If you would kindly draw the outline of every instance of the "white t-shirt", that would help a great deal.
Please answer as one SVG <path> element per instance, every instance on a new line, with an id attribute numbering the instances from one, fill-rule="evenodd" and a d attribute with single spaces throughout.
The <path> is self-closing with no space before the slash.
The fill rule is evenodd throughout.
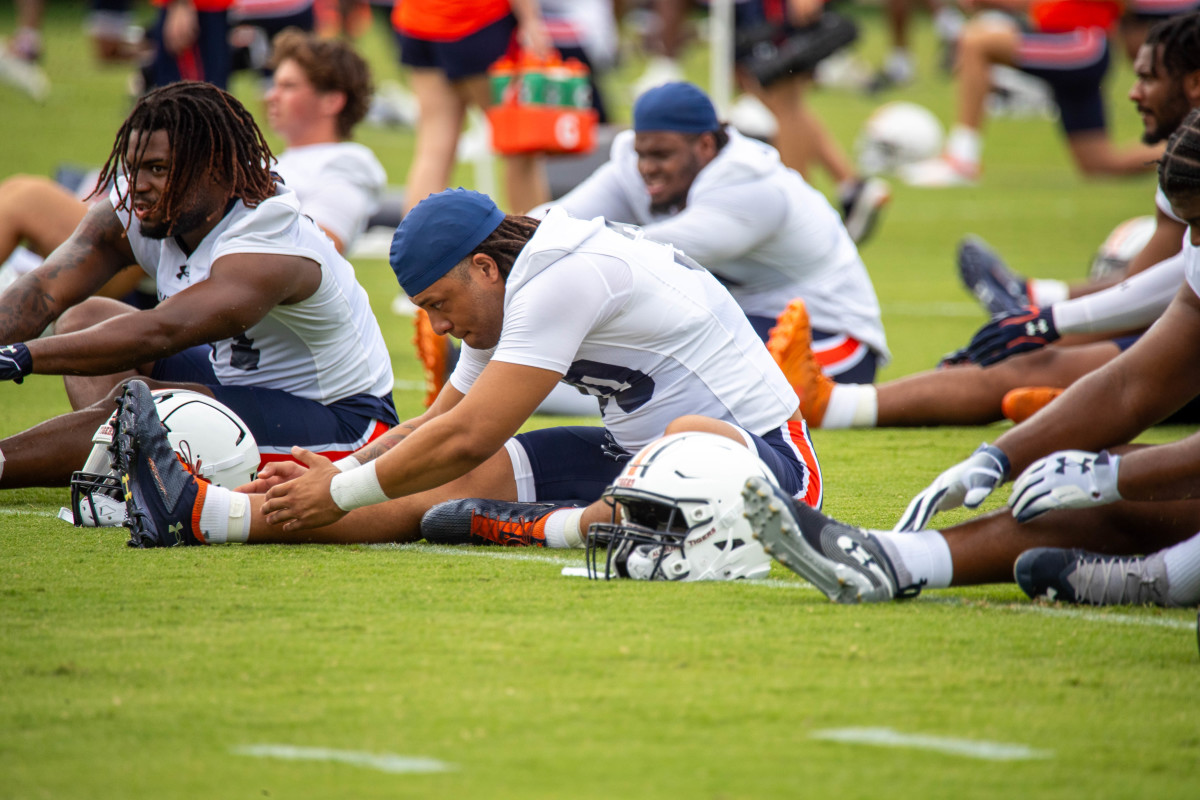
<path id="1" fill-rule="evenodd" d="M 777 317 L 796 296 L 804 299 L 813 328 L 848 335 L 868 345 L 885 362 L 889 356 L 878 302 L 869 275 L 840 218 L 825 197 L 793 170 L 783 166 L 776 149 L 728 129 L 731 141 L 698 174 L 690 188 L 684 209 L 675 214 L 651 212 L 649 195 L 637 168 L 633 131 L 624 131 L 615 138 L 609 161 L 555 204 L 579 219 L 597 216 L 643 226 L 646 236 L 673 245 L 716 274 L 747 315 Z"/>
<path id="2" fill-rule="evenodd" d="M 316 292 L 308 298 L 292 305 L 276 305 L 265 317 L 238 336 L 212 343 L 211 360 L 220 384 L 277 389 L 325 404 L 357 394 L 385 395 L 394 388 L 390 358 L 365 290 L 357 282 L 351 265 L 338 254 L 332 243 L 299 208 L 295 193 L 280 185 L 275 195 L 252 209 L 238 201 L 189 256 L 184 254 L 173 236 L 160 240 L 144 238 L 136 221 L 131 226 L 129 211 L 120 206 L 119 194 L 125 190 L 126 180 L 121 178 L 108 197 L 122 223 L 128 226 L 128 240 L 139 266 L 157 281 L 159 300 L 171 297 L 208 278 L 212 264 L 225 255 L 250 253 L 301 256 L 319 264 L 323 278 Z"/>
<path id="3" fill-rule="evenodd" d="M 304 214 L 312 218 L 321 228 L 330 232 L 341 240 L 347 253 L 366 228 L 370 218 L 378 209 L 387 180 L 386 172 L 372 151 L 363 145 L 352 142 L 339 142 L 288 148 L 279 156 L 275 169 L 297 196 Z"/>
<path id="4" fill-rule="evenodd" d="M 684 414 L 700 414 L 727 421 L 760 435 L 782 426 L 798 407 L 796 395 L 728 292 L 709 273 L 672 248 L 640 236 L 635 228 L 622 233 L 606 227 L 602 219 L 578 220 L 553 209 L 521 253 L 507 279 L 502 333 L 497 346 L 488 352 L 465 346 L 450 381 L 455 388 L 466 393 L 490 359 L 564 373 L 563 381 L 600 398 L 602 421 L 619 445 L 632 453 L 664 434 L 667 423 Z"/>

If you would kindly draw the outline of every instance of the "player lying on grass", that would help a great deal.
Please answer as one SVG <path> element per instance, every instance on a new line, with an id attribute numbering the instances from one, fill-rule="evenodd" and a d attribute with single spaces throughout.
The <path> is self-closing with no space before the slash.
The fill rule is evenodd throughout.
<path id="1" fill-rule="evenodd" d="M 233 96 L 207 83 L 182 81 L 142 96 L 121 128 L 98 185 L 115 184 L 108 198 L 93 205 L 67 242 L 0 296 L 0 380 L 20 381 L 29 374 L 61 374 L 74 411 L 0 441 L 0 488 L 37 485 L 63 486 L 89 453 L 92 435 L 112 412 L 113 400 L 126 380 L 141 376 L 157 388 L 187 388 L 216 397 L 243 419 L 266 456 L 284 458 L 295 443 L 344 456 L 396 423 L 391 362 L 364 289 L 334 245 L 300 209 L 294 193 L 276 181 L 270 170 L 272 154 L 250 113 Z M 160 304 L 142 312 L 115 300 L 90 295 L 131 262 L 156 278 Z M 54 321 L 55 335 L 38 337 Z"/>
<path id="2" fill-rule="evenodd" d="M 1199 440 L 1194 436 L 1170 445 L 1130 449 L 1125 443 L 1200 393 L 1200 372 L 1193 367 L 1200 358 L 1200 110 L 1195 110 L 1171 138 L 1159 166 L 1160 182 L 1177 213 L 1191 225 L 1186 246 L 1187 282 L 1160 321 L 1128 351 L 1070 387 L 1059 400 L 945 472 L 912 500 L 893 532 L 862 531 L 795 504 L 760 481 L 752 480 L 745 493 L 748 519 L 769 552 L 840 602 L 879 601 L 914 595 L 925 588 L 1007 581 L 1013 573 L 1028 594 L 1097 603 L 1153 602 L 1170 605 L 1200 603 L 1200 575 L 1192 548 L 1173 550 L 1160 557 L 1133 561 L 1061 550 L 1079 548 L 1112 556 L 1154 552 L 1191 538 L 1200 528 Z M 939 531 L 925 529 L 933 514 L 963 505 L 974 508 L 1013 474 L 1019 476 L 1006 509 Z"/>
<path id="3" fill-rule="evenodd" d="M 436 503 L 471 496 L 506 502 L 492 516 L 486 500 L 466 512 L 482 538 L 517 544 L 580 545 L 588 524 L 609 520 L 610 507 L 597 501 L 633 452 L 666 433 L 699 430 L 726 436 L 754 449 L 789 495 L 818 506 L 822 495 L 820 471 L 794 393 L 729 293 L 708 273 L 674 248 L 645 239 L 635 230 L 612 230 L 601 220 L 581 221 L 555 210 L 543 221 L 504 214 L 485 196 L 458 188 L 430 196 L 405 217 L 395 233 L 390 259 L 402 289 L 428 314 L 436 332 L 462 339 L 463 352 L 449 383 L 429 410 L 337 464 L 297 447 L 293 455 L 309 467 L 269 465 L 254 488 L 268 492 L 249 496 L 210 487 L 185 472 L 172 455 L 142 383 L 131 381 L 119 403 L 117 453 L 130 481 L 129 517 L 135 545 L 237 541 L 262 542 L 376 542 L 418 540 L 421 516 Z M 600 398 L 604 427 L 562 427 L 516 433 L 559 380 Z M 557 502 L 559 510 L 531 503 Z"/>

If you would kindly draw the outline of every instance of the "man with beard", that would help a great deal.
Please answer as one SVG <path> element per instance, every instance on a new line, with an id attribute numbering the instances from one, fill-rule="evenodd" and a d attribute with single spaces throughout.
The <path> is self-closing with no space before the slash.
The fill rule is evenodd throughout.
<path id="1" fill-rule="evenodd" d="M 0 488 L 64 484 L 90 451 L 92 434 L 113 410 L 114 389 L 133 377 L 145 378 L 152 388 L 181 387 L 211 395 L 235 411 L 255 436 L 265 460 L 283 459 L 298 440 L 333 457 L 358 449 L 398 421 L 391 395 L 393 380 L 389 355 L 364 291 L 330 239 L 300 211 L 295 195 L 270 172 L 273 155 L 249 112 L 231 95 L 209 84 L 182 81 L 151 92 L 139 100 L 120 130 L 97 185 L 114 184 L 108 199 L 94 205 L 66 243 L 6 291 L 0 301 L 0 378 L 20 382 L 30 373 L 62 375 L 74 411 L 0 441 Z M 161 303 L 144 312 L 92 293 L 122 268 L 135 262 L 156 279 Z M 54 334 L 38 337 L 53 322 Z"/>
<path id="2" fill-rule="evenodd" d="M 803 325 L 777 331 L 768 345 L 801 398 L 801 408 L 809 426 L 827 428 L 989 424 L 1005 417 L 1024 419 L 1049 402 L 1074 381 L 1113 360 L 1139 338 L 1135 335 L 1150 325 L 1173 299 L 1185 277 L 1181 249 L 1187 225 L 1174 211 L 1160 188 L 1156 198 L 1158 229 L 1134 267 L 1150 267 L 1108 290 L 1048 306 L 1018 310 L 990 321 L 960 355 L 975 363 L 949 366 L 877 385 L 833 383 L 818 370 Z M 1137 57 L 1137 80 L 1129 95 L 1140 111 L 1147 137 L 1160 141 L 1172 135 L 1192 108 L 1200 108 L 1200 12 L 1170 19 L 1153 28 Z M 995 257 L 983 247 L 965 248 L 963 256 L 974 260 L 982 273 L 994 265 Z M 1089 339 L 1059 339 L 1070 334 L 1089 335 Z M 1185 413 L 1192 415 L 1198 410 L 1191 405 Z"/>

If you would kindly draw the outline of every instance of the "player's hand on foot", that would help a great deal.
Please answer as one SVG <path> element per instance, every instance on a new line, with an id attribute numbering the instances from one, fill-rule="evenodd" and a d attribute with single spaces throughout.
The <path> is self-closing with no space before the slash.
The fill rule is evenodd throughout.
<path id="1" fill-rule="evenodd" d="M 342 473 L 329 459 L 302 448 L 294 447 L 291 454 L 306 467 L 302 475 L 292 480 L 276 485 L 268 490 L 262 510 L 268 522 L 273 525 L 279 525 L 286 531 L 294 531 L 323 526 L 335 522 L 347 513 L 334 502 L 329 488 L 334 477 Z"/>
<path id="2" fill-rule="evenodd" d="M 1009 458 L 999 449 L 984 442 L 971 457 L 945 471 L 925 489 L 913 498 L 893 530 L 900 531 L 918 531 L 924 529 L 934 514 L 964 505 L 969 508 L 977 508 L 993 490 L 1004 481 L 1009 470 Z"/>
<path id="3" fill-rule="evenodd" d="M 1066 450 L 1053 453 L 1031 464 L 1016 480 L 1009 502 L 1014 517 L 1020 522 L 1026 522 L 1051 510 L 1084 507 L 1111 503 L 1122 499 L 1117 487 L 1120 458 L 1105 450 L 1098 453 L 1076 450 Z"/>
<path id="4" fill-rule="evenodd" d="M 259 471 L 255 480 L 233 489 L 239 493 L 254 494 L 266 493 L 275 486 L 299 478 L 307 471 L 307 467 L 292 461 L 284 461 L 282 462 L 270 462 Z"/>

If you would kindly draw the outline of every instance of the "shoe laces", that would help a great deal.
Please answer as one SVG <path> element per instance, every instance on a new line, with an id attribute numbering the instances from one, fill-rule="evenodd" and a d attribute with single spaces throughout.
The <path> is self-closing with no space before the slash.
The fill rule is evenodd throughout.
<path id="1" fill-rule="evenodd" d="M 1098 604 L 1120 605 L 1125 604 L 1136 605 L 1156 602 L 1160 594 L 1157 577 L 1148 573 L 1144 558 L 1114 558 L 1080 559 L 1072 575 L 1077 578 L 1076 597 L 1081 600 Z"/>

